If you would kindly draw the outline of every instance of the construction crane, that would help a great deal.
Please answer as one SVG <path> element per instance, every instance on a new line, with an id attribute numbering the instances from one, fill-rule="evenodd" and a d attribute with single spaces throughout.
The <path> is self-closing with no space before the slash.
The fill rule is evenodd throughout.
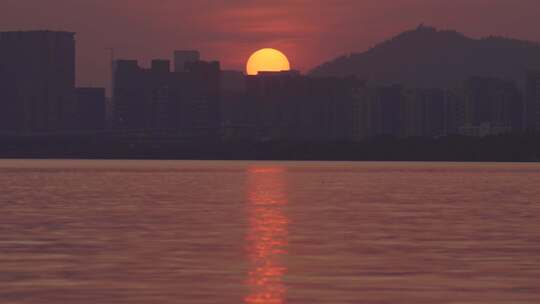
<path id="1" fill-rule="evenodd" d="M 115 84 L 114 80 L 115 76 L 115 49 L 113 48 L 106 48 L 106 50 L 110 52 L 110 85 L 110 96 L 106 111 L 109 123 L 109 127 L 113 126 L 112 125 L 112 119 L 114 108 L 114 92 Z"/>

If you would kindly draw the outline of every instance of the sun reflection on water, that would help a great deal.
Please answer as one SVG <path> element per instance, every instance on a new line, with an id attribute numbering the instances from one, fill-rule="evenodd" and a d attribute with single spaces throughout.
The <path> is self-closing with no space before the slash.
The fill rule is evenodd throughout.
<path id="1" fill-rule="evenodd" d="M 282 210 L 288 202 L 285 191 L 285 182 L 284 178 L 285 168 L 279 167 L 250 167 L 248 171 L 248 195 L 249 229 L 247 237 L 247 248 L 251 264 L 247 282 L 250 294 L 244 299 L 247 304 L 276 304 L 285 302 L 286 289 L 283 282 L 283 278 L 287 271 L 282 261 L 283 256 L 286 252 L 288 233 L 288 219 Z"/>

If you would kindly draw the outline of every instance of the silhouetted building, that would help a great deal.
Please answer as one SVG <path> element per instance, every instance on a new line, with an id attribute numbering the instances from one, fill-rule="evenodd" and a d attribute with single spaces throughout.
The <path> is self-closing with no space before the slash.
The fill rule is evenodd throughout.
<path id="1" fill-rule="evenodd" d="M 216 61 L 208 62 L 204 61 L 186 62 L 186 75 L 185 86 L 182 92 L 181 99 L 180 122 L 180 128 L 184 134 L 196 136 L 218 136 L 221 124 L 220 115 L 220 90 L 221 72 L 220 63 Z"/>
<path id="2" fill-rule="evenodd" d="M 74 91 L 75 79 L 75 46 L 74 33 L 47 31 L 29 31 L 27 32 L 0 32 L 0 77 L 3 83 L 0 87 L 0 116 L 1 126 L 4 131 L 15 132 L 47 132 L 64 130 L 72 127 L 74 123 L 75 105 Z"/>
<path id="3" fill-rule="evenodd" d="M 177 90 L 178 84 L 174 82 L 175 79 L 171 77 L 170 64 L 170 60 L 152 60 L 151 68 L 147 70 L 142 70 L 142 85 L 145 90 L 144 94 L 146 110 L 146 119 L 144 128 L 155 130 L 159 130 L 174 129 L 175 125 L 175 120 L 178 116 L 176 112 L 177 107 L 173 106 L 179 102 L 175 97 L 175 90 Z"/>
<path id="4" fill-rule="evenodd" d="M 402 87 L 398 85 L 393 85 L 395 86 L 382 87 L 378 89 L 379 109 L 377 116 L 379 124 L 379 131 L 377 135 L 389 135 L 397 137 L 400 135 L 401 120 L 400 117 L 400 109 L 404 96 Z"/>
<path id="5" fill-rule="evenodd" d="M 400 137 L 419 137 L 425 135 L 426 110 L 426 100 L 425 91 L 421 89 L 413 89 L 409 90 L 404 90 L 404 95 L 401 102 L 400 121 L 401 126 L 400 129 Z"/>
<path id="6" fill-rule="evenodd" d="M 217 136 L 220 125 L 220 67 L 219 62 L 206 62 L 202 61 L 186 62 L 184 71 L 170 72 L 170 62 L 166 60 L 153 60 L 151 68 L 147 69 L 139 67 L 138 62 L 129 60 L 118 60 L 115 65 L 114 110 L 114 125 L 116 129 L 128 131 L 172 131 L 179 132 L 184 136 Z"/>
<path id="7" fill-rule="evenodd" d="M 247 79 L 243 72 L 239 71 L 222 71 L 221 76 L 221 121 L 222 125 L 221 128 L 223 138 L 228 140 L 241 139 L 249 139 L 254 137 L 253 117 L 254 109 L 254 103 L 250 101 L 246 94 L 247 86 Z"/>
<path id="8" fill-rule="evenodd" d="M 445 135 L 456 135 L 460 134 L 460 129 L 465 123 L 465 100 L 464 93 L 462 89 L 450 89 L 445 91 L 444 118 Z"/>
<path id="9" fill-rule="evenodd" d="M 200 54 L 198 51 L 192 50 L 178 50 L 174 52 L 174 67 L 175 65 L 174 71 L 177 72 L 184 72 L 186 69 L 186 64 L 195 62 L 200 61 Z"/>
<path id="10" fill-rule="evenodd" d="M 309 135 L 309 138 L 314 138 L 320 140 L 351 140 L 353 137 L 353 130 L 354 118 L 353 114 L 354 102 L 354 95 L 360 88 L 364 86 L 364 82 L 352 77 L 326 77 L 322 78 L 308 78 L 308 91 L 306 100 L 301 106 L 300 111 L 310 114 L 303 120 L 304 133 Z"/>
<path id="11" fill-rule="evenodd" d="M 403 136 L 403 107 L 407 106 L 411 107 L 411 113 L 414 113 L 412 106 L 406 103 L 405 89 L 398 85 L 391 86 L 366 87 L 356 92 L 355 96 L 353 122 L 354 138 L 358 140 L 371 137 L 380 136 L 392 136 L 396 137 Z M 414 115 L 420 115 L 418 112 Z"/>
<path id="12" fill-rule="evenodd" d="M 355 94 L 354 111 L 354 139 L 359 140 L 377 136 L 391 136 L 404 138 L 413 137 L 438 137 L 450 134 L 458 134 L 459 129 L 464 123 L 463 97 L 460 90 L 427 89 L 404 89 L 399 85 L 382 87 L 362 87 Z"/>
<path id="13" fill-rule="evenodd" d="M 114 96 L 114 127 L 117 129 L 133 131 L 168 130 L 178 129 L 178 123 L 180 107 L 180 99 L 178 91 L 181 90 L 182 83 L 186 81 L 181 75 L 170 72 L 170 62 L 167 60 L 153 60 L 150 69 L 146 69 L 139 67 L 138 62 L 131 60 L 120 60 L 116 62 Z"/>
<path id="14" fill-rule="evenodd" d="M 77 122 L 76 127 L 81 130 L 94 131 L 104 130 L 106 126 L 106 109 L 105 88 L 76 88 L 77 112 Z"/>
<path id="15" fill-rule="evenodd" d="M 179 126 L 180 104 L 180 91 L 185 87 L 186 78 L 184 74 L 170 72 L 170 62 L 166 60 L 153 60 L 150 69 L 140 68 L 137 61 L 130 61 L 121 60 L 116 62 L 114 97 L 114 128 L 132 131 L 178 130 Z"/>
<path id="16" fill-rule="evenodd" d="M 440 89 L 415 89 L 406 91 L 405 96 L 402 101 L 401 112 L 401 123 L 400 137 L 439 137 L 446 134 L 445 115 L 445 106 L 446 94 L 444 90 Z"/>
<path id="17" fill-rule="evenodd" d="M 133 60 L 117 60 L 115 63 L 113 95 L 114 104 L 113 109 L 113 125 L 115 129 L 132 130 L 141 130 L 147 128 L 147 103 L 145 97 L 145 92 L 143 75 L 143 71 L 139 66 L 137 61 Z"/>
<path id="18" fill-rule="evenodd" d="M 464 111 L 465 115 L 464 124 L 460 129 L 461 134 L 473 136 L 481 136 L 494 135 L 508 133 L 515 131 L 521 131 L 523 119 L 523 102 L 521 94 L 515 84 L 511 82 L 495 78 L 474 77 L 467 80 L 464 85 Z"/>
<path id="19" fill-rule="evenodd" d="M 314 78 L 303 76 L 293 70 L 286 72 L 262 72 L 254 76 L 248 76 L 248 98 L 255 105 L 253 121 L 258 139 L 281 140 L 340 140 L 351 139 L 353 135 L 353 108 L 354 90 L 360 85 L 355 78 Z"/>
<path id="20" fill-rule="evenodd" d="M 378 109 L 377 90 L 370 87 L 363 87 L 353 91 L 353 138 L 356 140 L 360 140 L 375 136 L 377 132 L 377 126 L 375 117 Z"/>
<path id="21" fill-rule="evenodd" d="M 455 134 L 474 136 L 485 136 L 520 131 L 522 124 L 523 99 L 515 83 L 493 78 L 485 78 L 475 77 L 467 80 L 461 88 L 451 90 L 435 89 L 404 89 L 400 86 L 376 87 L 366 87 L 356 92 L 354 112 L 354 138 L 361 139 L 377 136 L 386 135 L 405 138 L 410 137 L 426 137 L 433 138 Z"/>
<path id="22" fill-rule="evenodd" d="M 14 78 L 10 77 L 11 73 L 7 71 L 6 67 L 0 65 L 0 133 L 7 133 L 19 131 L 22 131 L 24 126 L 24 105 L 19 101 L 18 96 L 17 89 Z"/>
<path id="23" fill-rule="evenodd" d="M 297 137 L 298 127 L 294 125 L 298 123 L 295 101 L 300 99 L 302 88 L 305 84 L 299 73 L 285 72 L 261 72 L 257 75 L 253 76 L 247 76 L 247 93 L 249 102 L 253 104 L 253 110 L 252 121 L 256 138 L 264 140 L 281 140 Z"/>
<path id="24" fill-rule="evenodd" d="M 540 131 L 540 70 L 532 70 L 527 72 L 526 89 L 526 106 L 525 117 L 526 129 L 529 130 Z"/>

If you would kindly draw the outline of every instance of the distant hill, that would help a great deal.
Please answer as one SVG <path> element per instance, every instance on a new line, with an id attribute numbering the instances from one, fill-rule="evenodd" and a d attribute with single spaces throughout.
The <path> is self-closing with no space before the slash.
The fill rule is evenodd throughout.
<path id="1" fill-rule="evenodd" d="M 441 30 L 421 25 L 417 29 L 404 32 L 389 40 L 381 43 L 363 53 L 354 54 L 340 57 L 317 67 L 309 73 L 313 76 L 346 76 L 355 75 L 374 84 L 402 84 L 412 87 L 451 87 L 472 76 L 492 76 L 516 81 L 522 84 L 526 70 L 535 67 L 540 67 L 540 44 L 531 42 L 492 36 L 480 39 L 473 39 L 455 31 Z"/>

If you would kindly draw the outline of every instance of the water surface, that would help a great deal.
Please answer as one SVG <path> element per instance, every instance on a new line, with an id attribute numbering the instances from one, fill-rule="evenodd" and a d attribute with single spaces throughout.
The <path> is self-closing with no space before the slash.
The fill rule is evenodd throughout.
<path id="1" fill-rule="evenodd" d="M 0 303 L 358 303 L 486 303 L 540 303 L 540 165 L 528 164 L 276 162 L 99 161 L 4 160 L 0 162 Z"/>

